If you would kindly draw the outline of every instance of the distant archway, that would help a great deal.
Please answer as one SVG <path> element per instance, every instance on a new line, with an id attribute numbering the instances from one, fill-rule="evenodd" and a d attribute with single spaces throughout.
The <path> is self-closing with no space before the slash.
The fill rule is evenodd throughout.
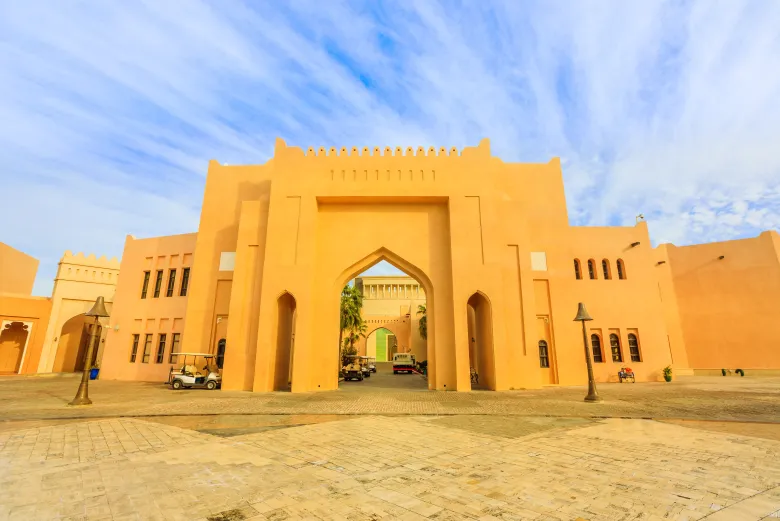
<path id="1" fill-rule="evenodd" d="M 52 372 L 74 372 L 83 371 L 85 364 L 85 359 L 91 336 L 96 333 L 99 341 L 102 332 L 102 328 L 99 323 L 95 329 L 94 318 L 88 318 L 83 313 L 69 319 L 62 326 L 58 340 L 58 345 Z M 96 362 L 99 344 L 93 352 L 92 366 Z"/>
<path id="2" fill-rule="evenodd" d="M 467 300 L 467 315 L 469 342 L 469 360 L 471 369 L 477 372 L 480 387 L 484 387 L 491 390 L 495 390 L 496 386 L 491 304 L 485 295 L 480 292 L 476 292 Z"/>
<path id="3" fill-rule="evenodd" d="M 292 383 L 294 344 L 296 313 L 296 299 L 289 293 L 285 291 L 277 300 L 277 321 L 274 384 L 274 390 L 290 390 Z"/>
<path id="4" fill-rule="evenodd" d="M 375 358 L 377 362 L 392 361 L 392 356 L 398 349 L 398 342 L 397 335 L 391 330 L 384 327 L 379 327 L 367 334 L 365 344 L 365 355 L 372 358 Z"/>

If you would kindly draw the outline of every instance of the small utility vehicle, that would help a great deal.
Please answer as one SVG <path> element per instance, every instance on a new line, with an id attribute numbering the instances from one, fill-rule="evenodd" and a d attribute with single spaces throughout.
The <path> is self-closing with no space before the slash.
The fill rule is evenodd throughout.
<path id="1" fill-rule="evenodd" d="M 221 387 L 221 376 L 215 362 L 215 355 L 200 353 L 173 353 L 172 356 L 182 357 L 181 363 L 171 366 L 167 383 L 172 389 L 177 390 L 185 388 L 205 388 L 209 390 L 213 390 Z"/>
<path id="2" fill-rule="evenodd" d="M 342 368 L 342 373 L 345 380 L 352 380 L 354 379 L 360 381 L 364 380 L 364 374 L 360 359 L 358 356 L 352 356 L 348 357 L 344 357 L 349 359 L 349 363 Z"/>

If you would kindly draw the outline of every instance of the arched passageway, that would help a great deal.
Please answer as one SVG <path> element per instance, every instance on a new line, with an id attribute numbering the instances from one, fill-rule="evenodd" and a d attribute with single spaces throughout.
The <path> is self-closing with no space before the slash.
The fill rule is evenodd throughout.
<path id="1" fill-rule="evenodd" d="M 476 292 L 467 301 L 467 313 L 469 344 L 469 356 L 470 370 L 477 373 L 472 382 L 472 388 L 479 388 L 495 390 L 496 386 L 493 340 L 492 315 L 490 301 L 480 292 Z"/>
<path id="2" fill-rule="evenodd" d="M 294 343 L 296 315 L 296 299 L 289 293 L 286 292 L 277 299 L 277 319 L 274 384 L 274 390 L 290 390 L 292 383 L 293 365 Z"/>
<path id="3" fill-rule="evenodd" d="M 82 313 L 71 318 L 63 324 L 58 340 L 58 345 L 52 372 L 69 372 L 80 371 L 84 370 L 86 353 L 93 334 L 97 335 L 99 341 L 102 334 L 102 328 L 99 324 L 95 325 L 93 318 L 88 318 Z M 92 366 L 96 363 L 99 348 L 97 344 L 93 352 Z"/>
<path id="4" fill-rule="evenodd" d="M 24 351 L 30 336 L 30 325 L 19 321 L 4 323 L 0 332 L 0 373 L 15 373 L 19 372 L 24 354 Z"/>
<path id="5" fill-rule="evenodd" d="M 386 249 L 382 248 L 343 272 L 338 281 L 355 289 L 362 299 L 361 315 L 363 322 L 358 328 L 358 333 L 354 345 L 357 355 L 375 358 L 377 372 L 360 382 L 342 382 L 339 387 L 346 385 L 352 389 L 358 386 L 362 389 L 406 388 L 411 389 L 435 389 L 433 294 L 432 284 L 423 272 Z M 405 354 L 416 372 L 411 373 L 404 371 L 396 374 L 393 368 L 393 354 Z M 349 349 L 348 340 L 355 333 L 348 328 L 341 332 L 342 350 Z M 390 269 L 394 273 L 382 275 L 366 271 L 380 263 L 380 269 Z M 422 318 L 427 325 L 421 333 L 419 325 Z M 339 291 L 343 299 L 347 288 L 340 286 Z M 343 362 L 339 369 L 343 369 Z M 341 362 L 346 360 L 343 356 Z"/>

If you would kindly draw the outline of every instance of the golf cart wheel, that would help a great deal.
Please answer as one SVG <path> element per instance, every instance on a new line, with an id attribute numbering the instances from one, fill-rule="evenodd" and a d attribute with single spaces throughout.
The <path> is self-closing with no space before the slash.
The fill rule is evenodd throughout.
<path id="1" fill-rule="evenodd" d="M 394 370 L 393 372 L 394 374 L 398 374 L 398 371 Z"/>
<path id="2" fill-rule="evenodd" d="M 182 382 L 179 380 L 174 380 L 172 384 L 172 388 L 175 390 L 179 390 L 182 389 Z"/>
<path id="3" fill-rule="evenodd" d="M 212 380 L 207 382 L 206 387 L 208 390 L 212 390 L 216 389 L 216 382 Z"/>

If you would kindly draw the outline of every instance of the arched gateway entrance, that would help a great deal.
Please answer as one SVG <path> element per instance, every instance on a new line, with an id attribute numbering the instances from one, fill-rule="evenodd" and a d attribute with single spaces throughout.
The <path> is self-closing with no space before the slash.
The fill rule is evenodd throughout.
<path id="1" fill-rule="evenodd" d="M 273 392 L 289 385 L 292 393 L 338 389 L 340 292 L 347 283 L 383 259 L 416 280 L 424 289 L 427 302 L 428 389 L 470 391 L 470 367 L 476 362 L 487 389 L 539 388 L 538 362 L 534 332 L 534 277 L 545 277 L 530 267 L 528 213 L 538 203 L 524 195 L 529 182 L 555 193 L 559 164 L 537 165 L 540 176 L 512 170 L 491 155 L 488 140 L 462 151 L 441 149 L 299 149 L 278 139 L 273 159 L 264 165 L 234 167 L 210 162 L 195 255 L 183 338 L 184 350 L 207 349 L 218 298 L 215 281 L 230 281 L 229 319 L 222 388 Z M 559 224 L 567 227 L 565 212 L 553 215 L 544 201 L 546 231 Z M 477 348 L 473 350 L 468 337 L 472 327 L 467 309 L 473 309 Z"/>

